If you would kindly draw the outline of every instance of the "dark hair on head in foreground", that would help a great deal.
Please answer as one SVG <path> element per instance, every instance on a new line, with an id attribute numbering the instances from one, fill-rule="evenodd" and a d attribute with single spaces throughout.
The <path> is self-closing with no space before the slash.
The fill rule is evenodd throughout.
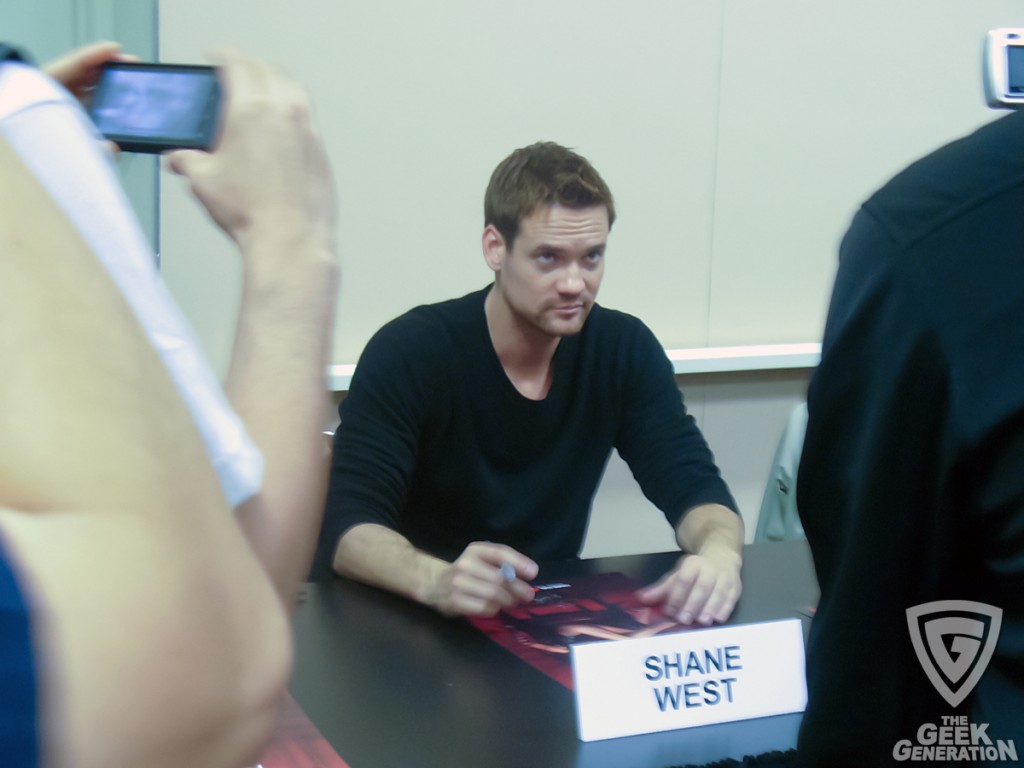
<path id="1" fill-rule="evenodd" d="M 485 226 L 492 225 L 501 233 L 507 247 L 511 247 L 518 233 L 520 222 L 541 206 L 558 204 L 574 208 L 602 205 L 607 209 L 610 227 L 615 221 L 614 203 L 610 190 L 596 170 L 584 157 L 553 142 L 540 142 L 516 150 L 499 164 L 493 172 L 485 194 L 484 208 Z"/>

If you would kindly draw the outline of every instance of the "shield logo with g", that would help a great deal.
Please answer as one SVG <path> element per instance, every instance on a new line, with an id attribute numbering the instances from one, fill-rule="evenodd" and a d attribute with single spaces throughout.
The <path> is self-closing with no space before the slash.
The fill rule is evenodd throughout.
<path id="1" fill-rule="evenodd" d="M 930 681 L 951 707 L 956 707 L 968 696 L 982 676 L 993 654 L 1001 625 L 1002 609 L 979 602 L 950 600 L 925 603 L 907 609 L 908 624 L 913 645 L 919 661 Z"/>

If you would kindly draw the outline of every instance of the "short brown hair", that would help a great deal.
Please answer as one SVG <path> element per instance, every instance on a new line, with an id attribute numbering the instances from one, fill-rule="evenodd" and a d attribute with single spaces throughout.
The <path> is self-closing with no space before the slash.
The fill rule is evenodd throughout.
<path id="1" fill-rule="evenodd" d="M 503 235 L 507 248 L 511 246 L 519 230 L 520 222 L 541 206 L 558 204 L 575 208 L 604 205 L 607 210 L 610 228 L 615 219 L 614 203 L 609 188 L 586 158 L 553 142 L 540 142 L 516 150 L 498 165 L 492 175 L 485 194 L 484 208 L 485 226 L 492 225 Z"/>

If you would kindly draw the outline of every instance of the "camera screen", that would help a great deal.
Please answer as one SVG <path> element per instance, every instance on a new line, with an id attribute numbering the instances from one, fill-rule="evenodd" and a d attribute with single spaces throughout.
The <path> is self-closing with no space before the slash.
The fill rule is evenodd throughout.
<path id="1" fill-rule="evenodd" d="M 1024 46 L 1014 45 L 1009 45 L 1007 49 L 1008 79 L 1008 89 L 1010 94 L 1024 94 Z"/>
<path id="2" fill-rule="evenodd" d="M 206 73 L 126 70 L 110 70 L 106 75 L 108 79 L 101 103 L 94 104 L 93 119 L 103 134 L 154 137 L 190 138 L 201 132 L 207 121 L 206 110 L 212 91 L 216 86 L 216 78 Z"/>

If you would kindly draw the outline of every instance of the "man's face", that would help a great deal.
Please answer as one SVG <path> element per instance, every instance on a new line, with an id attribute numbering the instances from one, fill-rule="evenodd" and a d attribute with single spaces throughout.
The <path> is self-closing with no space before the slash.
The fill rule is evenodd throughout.
<path id="1" fill-rule="evenodd" d="M 488 261 L 497 274 L 495 289 L 518 322 L 527 323 L 549 336 L 569 336 L 581 331 L 597 296 L 604 270 L 604 255 L 609 229 L 607 209 L 601 205 L 583 208 L 571 208 L 556 204 L 539 208 L 520 222 L 519 233 L 510 250 L 502 242 L 497 248 L 498 258 Z"/>

